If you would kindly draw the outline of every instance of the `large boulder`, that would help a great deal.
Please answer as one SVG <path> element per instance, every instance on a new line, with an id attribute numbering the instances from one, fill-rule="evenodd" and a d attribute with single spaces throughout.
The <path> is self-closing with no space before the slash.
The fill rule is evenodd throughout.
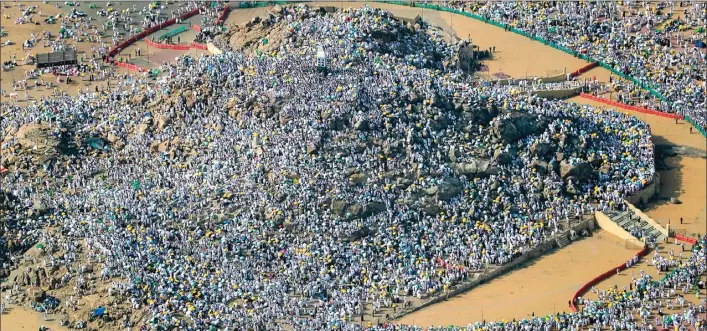
<path id="1" fill-rule="evenodd" d="M 357 203 L 352 203 L 354 204 L 349 204 L 346 208 L 344 215 L 345 219 L 350 220 L 359 219 L 362 215 L 364 208 L 361 204 Z"/>
<path id="2" fill-rule="evenodd" d="M 481 159 L 473 159 L 467 162 L 453 163 L 452 166 L 453 170 L 457 173 L 462 175 L 474 177 L 485 177 L 498 174 L 500 171 L 498 167 L 491 165 L 491 162 L 489 160 Z"/>
<path id="3" fill-rule="evenodd" d="M 466 121 L 479 124 L 485 124 L 489 123 L 492 119 L 498 115 L 498 110 L 497 106 L 493 105 L 486 107 L 478 105 L 457 104 L 458 103 L 454 105 L 456 109 L 463 108 L 462 118 Z"/>
<path id="4" fill-rule="evenodd" d="M 514 142 L 524 138 L 532 134 L 538 134 L 545 130 L 548 123 L 546 119 L 540 119 L 535 115 L 524 112 L 515 112 L 510 114 L 510 116 L 494 123 L 493 129 L 497 137 L 501 138 L 507 142 Z"/>
<path id="5" fill-rule="evenodd" d="M 577 182 L 584 182 L 592 178 L 594 171 L 592 167 L 589 163 L 584 162 L 572 165 L 564 161 L 560 163 L 560 174 L 563 179 L 566 179 L 571 176 L 576 178 Z"/>
<path id="6" fill-rule="evenodd" d="M 387 206 L 383 203 L 379 201 L 372 201 L 365 205 L 363 212 L 362 217 L 367 217 L 372 216 L 381 212 L 385 211 L 386 207 Z"/>
<path id="7" fill-rule="evenodd" d="M 552 152 L 552 148 L 550 144 L 545 142 L 541 142 L 539 143 L 534 143 L 530 148 L 531 152 L 536 156 L 542 158 L 547 156 Z"/>
<path id="8" fill-rule="evenodd" d="M 170 146 L 170 141 L 168 140 L 164 140 L 166 141 L 161 142 L 157 147 L 158 152 L 166 152 L 168 151 Z"/>
<path id="9" fill-rule="evenodd" d="M 568 182 L 565 186 L 565 192 L 571 195 L 577 195 L 580 193 L 579 189 L 575 183 L 573 182 Z"/>
<path id="10" fill-rule="evenodd" d="M 421 208 L 423 212 L 429 215 L 436 215 L 440 213 L 441 209 L 441 208 L 438 203 L 433 197 L 430 197 L 422 199 L 421 204 Z"/>
<path id="11" fill-rule="evenodd" d="M 113 133 L 109 133 L 107 136 L 106 140 L 112 144 L 116 143 L 120 138 L 116 135 Z"/>
<path id="12" fill-rule="evenodd" d="M 46 292 L 40 288 L 35 286 L 29 288 L 27 292 L 30 300 L 40 303 L 43 302 L 46 296 Z"/>
<path id="13" fill-rule="evenodd" d="M 535 160 L 530 164 L 530 168 L 535 169 L 539 174 L 544 175 L 548 174 L 548 173 L 551 169 L 549 166 L 548 162 L 539 160 Z"/>
<path id="14" fill-rule="evenodd" d="M 166 128 L 166 126 L 170 124 L 172 119 L 170 118 L 172 117 L 167 114 L 158 114 L 156 118 L 156 120 L 155 124 L 157 128 L 157 129 L 162 130 Z"/>
<path id="15" fill-rule="evenodd" d="M 49 209 L 41 200 L 37 199 L 36 198 L 33 202 L 32 209 L 32 214 L 38 216 L 40 216 L 47 212 Z"/>
<path id="16" fill-rule="evenodd" d="M 282 6 L 278 5 L 276 5 L 271 8 L 270 13 L 280 15 L 283 9 Z"/>
<path id="17" fill-rule="evenodd" d="M 501 165 L 506 165 L 510 164 L 513 160 L 513 158 L 511 154 L 507 152 L 500 152 L 500 151 L 495 153 L 494 158 L 497 163 Z"/>
<path id="18" fill-rule="evenodd" d="M 25 124 L 18 129 L 15 135 L 19 144 L 24 148 L 40 153 L 45 153 L 45 151 L 57 149 L 60 144 L 60 140 L 51 134 L 51 129 L 48 125 L 44 124 L 30 123 L 32 124 Z"/>
<path id="19" fill-rule="evenodd" d="M 374 233 L 374 231 L 369 228 L 365 226 L 361 228 L 342 238 L 343 243 L 344 242 L 352 242 L 360 240 Z"/>
<path id="20" fill-rule="evenodd" d="M 354 173 L 356 174 L 352 174 L 349 178 L 352 182 L 358 185 L 363 184 L 367 181 L 368 177 L 368 175 L 364 173 Z"/>
<path id="21" fill-rule="evenodd" d="M 30 282 L 31 285 L 33 286 L 37 286 L 37 287 L 41 286 L 40 282 L 40 278 L 39 275 L 36 270 L 34 270 L 29 272 Z"/>
<path id="22" fill-rule="evenodd" d="M 80 267 L 80 271 L 83 273 L 92 273 L 93 271 L 93 266 L 90 264 L 86 264 Z"/>
<path id="23" fill-rule="evenodd" d="M 339 216 L 343 215 L 343 213 L 346 208 L 348 204 L 345 200 L 337 199 L 333 199 L 330 205 L 330 209 L 332 213 L 333 214 Z"/>
<path id="24" fill-rule="evenodd" d="M 142 135 L 147 133 L 150 129 L 150 125 L 147 123 L 142 123 L 136 126 L 135 132 Z"/>
<path id="25" fill-rule="evenodd" d="M 456 178 L 452 177 L 446 177 L 438 186 L 438 190 L 437 195 L 440 200 L 448 200 L 458 195 L 462 190 L 462 184 L 460 180 Z"/>

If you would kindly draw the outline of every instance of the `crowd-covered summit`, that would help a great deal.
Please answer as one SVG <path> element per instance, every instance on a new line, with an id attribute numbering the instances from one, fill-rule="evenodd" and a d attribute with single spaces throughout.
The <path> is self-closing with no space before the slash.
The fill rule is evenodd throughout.
<path id="1" fill-rule="evenodd" d="M 439 32 L 422 24 L 404 24 L 384 11 L 368 7 L 327 13 L 305 6 L 282 7 L 267 19 L 270 26 L 287 32 L 269 52 L 245 53 L 225 49 L 222 55 L 193 58 L 185 55 L 167 66 L 168 76 L 156 82 L 126 74 L 118 86 L 104 93 L 87 92 L 75 97 L 44 98 L 24 107 L 12 105 L 0 123 L 0 131 L 8 134 L 1 148 L 13 151 L 12 160 L 4 159 L 12 171 L 1 177 L 8 249 L 17 250 L 39 242 L 49 265 L 71 264 L 82 241 L 105 279 L 113 279 L 110 294 L 133 311 L 148 311 L 149 321 L 125 319 L 124 325 L 180 326 L 184 329 L 272 330 L 285 325 L 297 330 L 362 329 L 358 317 L 439 294 L 490 265 L 502 265 L 563 230 L 564 219 L 581 217 L 595 209 L 622 208 L 622 198 L 652 181 L 655 172 L 650 127 L 631 116 L 558 101 L 548 101 L 504 87 L 477 82 L 455 67 L 463 43 L 446 43 Z M 75 285 L 78 298 L 92 291 L 81 270 L 72 270 L 54 286 Z M 317 49 L 327 52 L 327 69 L 317 68 Z"/>

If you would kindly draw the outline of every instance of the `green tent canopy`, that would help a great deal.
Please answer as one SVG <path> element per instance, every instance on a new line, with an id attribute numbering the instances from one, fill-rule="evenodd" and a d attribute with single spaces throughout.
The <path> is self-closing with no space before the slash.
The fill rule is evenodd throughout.
<path id="1" fill-rule="evenodd" d="M 85 142 L 94 149 L 106 151 L 110 149 L 109 147 L 102 138 L 90 138 Z"/>

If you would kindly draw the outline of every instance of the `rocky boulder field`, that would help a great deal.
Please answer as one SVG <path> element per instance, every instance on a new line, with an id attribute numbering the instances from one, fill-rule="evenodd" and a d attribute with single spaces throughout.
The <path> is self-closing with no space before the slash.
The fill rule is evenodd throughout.
<path id="1" fill-rule="evenodd" d="M 39 256 L 68 269 L 57 281 L 43 281 L 50 273 L 31 271 L 13 278 L 22 285 L 40 283 L 34 297 L 64 293 L 56 289 L 79 282 L 79 296 L 102 295 L 151 316 L 150 324 L 204 330 L 210 326 L 273 329 L 273 321 L 297 329 L 323 329 L 334 325 L 361 328 L 349 318 L 435 296 L 448 286 L 463 282 L 486 265 L 502 265 L 554 235 L 564 219 L 618 200 L 649 182 L 655 172 L 649 127 L 632 117 L 535 97 L 479 81 L 456 67 L 464 41 L 450 43 L 423 22 L 403 23 L 385 11 L 368 8 L 327 13 L 304 6 L 286 6 L 217 38 L 226 53 L 197 59 L 185 56 L 168 66 L 169 78 L 151 82 L 135 76 L 107 95 L 86 95 L 45 100 L 26 107 L 12 106 L 0 125 L 4 133 L 2 166 L 12 170 L 2 176 L 4 226 L 3 243 L 14 254 L 40 243 Z M 328 57 L 327 69 L 316 68 L 316 50 L 321 47 Z M 134 319 L 124 324 L 148 323 L 148 319 Z M 17 267 L 5 254 L 0 262 Z M 98 278 L 107 283 L 103 287 L 91 285 Z"/>

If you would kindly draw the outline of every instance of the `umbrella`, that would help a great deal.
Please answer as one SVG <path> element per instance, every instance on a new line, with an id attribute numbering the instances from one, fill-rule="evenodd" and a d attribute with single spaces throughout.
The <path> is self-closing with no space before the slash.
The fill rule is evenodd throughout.
<path id="1" fill-rule="evenodd" d="M 92 318 L 93 317 L 101 317 L 105 314 L 106 308 L 102 307 L 97 307 L 99 308 L 94 309 Z"/>

